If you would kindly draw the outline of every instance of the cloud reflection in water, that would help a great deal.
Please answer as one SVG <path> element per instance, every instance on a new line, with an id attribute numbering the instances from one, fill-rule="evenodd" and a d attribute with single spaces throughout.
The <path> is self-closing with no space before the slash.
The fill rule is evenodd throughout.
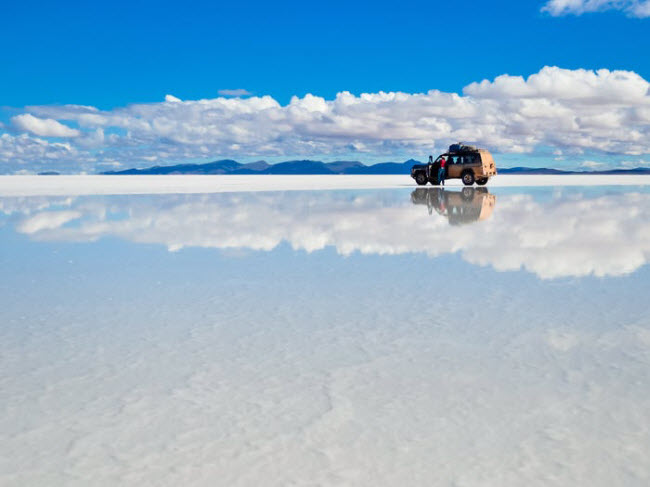
<path id="1" fill-rule="evenodd" d="M 650 253 L 650 219 L 645 217 L 650 209 L 650 193 L 638 192 L 587 195 L 576 189 L 536 199 L 531 193 L 492 195 L 487 189 L 465 188 L 461 191 L 418 188 L 411 192 L 395 191 L 235 193 L 231 194 L 53 198 L 48 206 L 42 198 L 0 199 L 0 209 L 14 216 L 16 230 L 37 241 L 91 242 L 104 237 L 117 237 L 133 243 L 163 244 L 171 251 L 192 247 L 270 251 L 285 241 L 295 250 L 314 252 L 331 246 L 344 257 L 354 253 L 388 255 L 423 252 L 432 257 L 457 252 L 468 262 L 502 271 L 525 269 L 543 279 L 577 276 L 616 276 L 628 274 L 646 264 Z"/>

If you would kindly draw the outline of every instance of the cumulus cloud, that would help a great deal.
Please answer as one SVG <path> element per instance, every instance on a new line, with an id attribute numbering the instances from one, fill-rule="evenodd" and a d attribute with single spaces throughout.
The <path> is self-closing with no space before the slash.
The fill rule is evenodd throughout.
<path id="1" fill-rule="evenodd" d="M 69 142 L 50 142 L 40 138 L 23 134 L 15 136 L 6 133 L 0 135 L 0 160 L 9 161 L 19 164 L 27 164 L 49 160 L 52 161 L 64 160 L 68 158 L 78 158 L 78 152 L 73 148 Z"/>
<path id="2" fill-rule="evenodd" d="M 252 94 L 248 91 L 249 90 L 239 88 L 241 89 L 222 89 L 218 90 L 218 94 L 222 96 L 231 96 L 235 97 L 248 96 Z"/>
<path id="3" fill-rule="evenodd" d="M 548 12 L 551 16 L 576 15 L 581 15 L 585 13 L 601 12 L 609 10 L 618 10 L 623 12 L 632 17 L 645 18 L 650 17 L 650 0 L 549 0 L 542 8 L 542 12 Z"/>
<path id="4" fill-rule="evenodd" d="M 635 160 L 627 160 L 621 161 L 621 166 L 627 168 L 633 168 L 646 167 L 650 168 L 650 160 L 637 159 Z"/>
<path id="5" fill-rule="evenodd" d="M 645 18 L 650 17 L 650 1 L 643 2 L 636 2 L 634 6 L 632 7 L 630 11 L 632 15 L 641 18 Z"/>
<path id="6" fill-rule="evenodd" d="M 168 102 L 179 102 L 183 101 L 181 99 L 170 94 L 167 94 L 165 97 L 165 101 Z"/>
<path id="7" fill-rule="evenodd" d="M 13 116 L 11 120 L 15 128 L 22 131 L 26 131 L 42 137 L 77 137 L 81 133 L 77 130 L 69 127 L 53 119 L 49 118 L 46 119 L 38 118 L 28 113 Z"/>
<path id="8" fill-rule="evenodd" d="M 28 113 L 14 117 L 16 127 L 38 135 L 37 125 L 50 127 L 39 132 L 68 137 L 77 160 L 116 161 L 135 166 L 145 165 L 153 158 L 159 162 L 222 157 L 311 157 L 315 155 L 348 156 L 354 151 L 358 158 L 424 156 L 459 140 L 475 143 L 501 153 L 529 153 L 551 149 L 567 155 L 588 152 L 637 156 L 650 153 L 650 84 L 635 72 L 600 70 L 570 70 L 553 67 L 546 67 L 527 78 L 509 75 L 473 83 L 464 88 L 462 95 L 434 90 L 424 93 L 380 92 L 357 95 L 341 91 L 332 101 L 311 94 L 293 98 L 284 106 L 268 95 L 243 98 L 220 97 L 212 99 L 182 101 L 169 95 L 162 103 L 135 104 L 107 110 L 77 105 L 27 107 Z M 61 122 L 77 124 L 79 130 L 70 129 Z M 13 155 L 5 154 L 0 161 L 7 161 Z"/>
<path id="9" fill-rule="evenodd" d="M 29 205 L 30 198 L 21 198 L 22 206 L 34 210 L 17 223 L 17 230 L 29 234 L 34 240 L 84 242 L 106 237 L 118 237 L 136 243 L 161 244 L 173 251 L 188 247 L 269 251 L 286 242 L 296 250 L 311 252 L 331 247 L 344 256 L 354 253 L 388 255 L 423 253 L 433 257 L 457 252 L 468 262 L 505 271 L 525 270 L 545 279 L 575 276 L 615 276 L 627 274 L 648 263 L 650 256 L 650 220 L 639 217 L 650 212 L 650 193 L 627 193 L 588 197 L 576 192 L 556 196 L 550 201 L 536 201 L 530 194 L 499 195 L 490 219 L 462 226 L 451 226 L 447 219 L 419 204 L 413 205 L 405 192 L 399 200 L 386 200 L 371 192 L 350 198 L 347 193 L 271 193 L 165 196 L 141 198 L 80 198 L 65 204 L 65 208 L 43 209 L 41 197 Z M 447 191 L 451 201 L 455 199 L 456 211 L 468 214 L 482 207 L 481 193 L 475 192 L 474 200 L 466 203 L 458 192 Z M 3 205 L 10 209 L 17 205 L 8 202 Z"/>

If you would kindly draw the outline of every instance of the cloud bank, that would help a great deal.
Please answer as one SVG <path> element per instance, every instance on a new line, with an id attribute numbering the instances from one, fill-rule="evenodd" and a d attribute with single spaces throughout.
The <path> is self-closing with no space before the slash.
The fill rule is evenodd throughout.
<path id="1" fill-rule="evenodd" d="M 423 93 L 382 92 L 357 95 L 342 91 L 332 101 L 309 94 L 283 105 L 270 96 L 184 100 L 168 94 L 161 103 L 135 104 L 109 110 L 77 105 L 25 106 L 24 113 L 13 117 L 11 129 L 0 135 L 0 163 L 31 167 L 44 161 L 92 170 L 108 165 L 144 166 L 159 163 L 226 157 L 271 157 L 356 156 L 360 159 L 426 155 L 459 140 L 476 143 L 502 153 L 532 153 L 552 150 L 563 153 L 594 153 L 638 156 L 650 153 L 650 83 L 634 72 L 601 70 L 569 70 L 556 67 L 546 67 L 528 77 L 504 75 L 465 86 L 462 95 L 434 90 Z"/>
<path id="2" fill-rule="evenodd" d="M 646 0 L 549 0 L 542 8 L 542 12 L 548 12 L 551 16 L 576 15 L 581 15 L 585 13 L 601 12 L 609 10 L 616 10 L 621 11 L 631 17 L 644 18 L 650 17 L 650 1 Z"/>

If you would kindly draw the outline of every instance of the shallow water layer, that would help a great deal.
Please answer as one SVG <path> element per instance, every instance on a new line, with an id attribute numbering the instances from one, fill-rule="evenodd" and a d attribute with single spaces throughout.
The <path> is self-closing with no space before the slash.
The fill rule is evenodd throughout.
<path id="1" fill-rule="evenodd" d="M 206 485 L 243 486 L 328 485 L 595 485 L 647 485 L 650 478 L 650 315 L 646 302 L 650 293 L 650 188 L 642 187 L 351 190 L 131 196 L 0 197 L 0 485 Z"/>

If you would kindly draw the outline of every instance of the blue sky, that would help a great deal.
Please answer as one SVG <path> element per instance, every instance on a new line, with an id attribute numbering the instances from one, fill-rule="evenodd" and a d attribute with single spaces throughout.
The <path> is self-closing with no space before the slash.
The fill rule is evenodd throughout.
<path id="1" fill-rule="evenodd" d="M 170 92 L 184 99 L 213 98 L 220 89 L 244 88 L 256 94 L 268 94 L 285 104 L 294 95 L 310 93 L 330 98 L 344 89 L 353 93 L 384 91 L 424 92 L 432 88 L 458 92 L 469 83 L 505 73 L 529 75 L 546 65 L 574 68 L 631 70 L 650 79 L 650 28 L 647 20 L 630 18 L 616 11 L 578 16 L 553 17 L 540 11 L 543 2 L 384 2 L 362 3 L 333 1 L 311 6 L 300 2 L 66 2 L 16 1 L 4 7 L 3 45 L 12 47 L 0 53 L 3 70 L 2 104 L 19 107 L 32 104 L 73 103 L 109 108 L 136 102 L 157 102 Z"/>
<path id="2" fill-rule="evenodd" d="M 4 7 L 3 17 L 0 88 L 2 111 L 0 131 L 14 137 L 24 133 L 45 138 L 46 142 L 69 144 L 86 153 L 85 158 L 67 155 L 73 166 L 86 170 L 96 167 L 87 155 L 91 143 L 79 137 L 98 130 L 87 123 L 78 135 L 56 139 L 61 130 L 35 130 L 25 121 L 11 121 L 14 116 L 27 113 L 42 119 L 52 119 L 76 130 L 81 122 L 68 114 L 37 114 L 30 106 L 88 105 L 107 112 L 139 103 L 160 103 L 169 94 L 182 100 L 215 99 L 225 90 L 243 90 L 255 96 L 270 95 L 281 107 L 310 93 L 329 101 L 345 90 L 354 95 L 383 92 L 425 93 L 431 89 L 462 94 L 467 85 L 506 74 L 528 77 L 548 65 L 570 70 L 622 70 L 632 72 L 644 80 L 650 79 L 650 21 L 643 11 L 647 2 L 624 1 L 615 9 L 608 0 L 592 0 L 587 8 L 598 12 L 567 11 L 567 0 L 553 0 L 557 9 L 543 11 L 544 2 L 430 2 L 370 3 L 332 2 L 314 5 L 297 2 L 249 2 L 233 4 L 200 2 L 173 3 L 169 2 L 12 2 Z M 385 145 L 370 150 L 366 139 L 347 141 L 349 149 L 328 150 L 326 144 L 319 144 L 310 152 L 304 147 L 250 148 L 234 137 L 230 148 L 208 146 L 206 155 L 195 150 L 144 153 L 151 141 L 138 140 L 139 154 L 111 150 L 131 128 L 102 123 L 103 143 L 93 142 L 94 157 L 110 164 L 144 165 L 155 156 L 158 161 L 199 160 L 225 156 L 246 160 L 312 156 L 338 158 L 359 152 L 359 160 L 385 160 L 412 154 L 418 157 L 422 140 L 413 145 L 393 136 L 380 136 Z M 535 142 L 533 154 L 545 154 L 564 149 L 550 140 Z M 31 159 L 65 160 L 65 148 L 53 148 L 57 155 Z M 12 163 L 6 155 L 5 168 L 31 167 L 30 160 Z M 625 161 L 629 154 L 606 147 L 609 161 L 614 155 Z M 596 161 L 604 145 L 595 145 L 593 157 L 582 158 Z M 644 149 L 629 151 L 642 162 Z M 445 141 L 438 131 L 431 134 L 442 146 Z M 478 141 L 489 145 L 496 140 L 477 137 Z M 105 149 L 115 157 L 96 156 Z M 495 142 L 494 151 L 509 153 Z M 28 142 L 11 140 L 12 147 Z M 633 101 L 632 108 L 646 102 Z M 645 124 L 639 134 L 647 135 Z"/>

